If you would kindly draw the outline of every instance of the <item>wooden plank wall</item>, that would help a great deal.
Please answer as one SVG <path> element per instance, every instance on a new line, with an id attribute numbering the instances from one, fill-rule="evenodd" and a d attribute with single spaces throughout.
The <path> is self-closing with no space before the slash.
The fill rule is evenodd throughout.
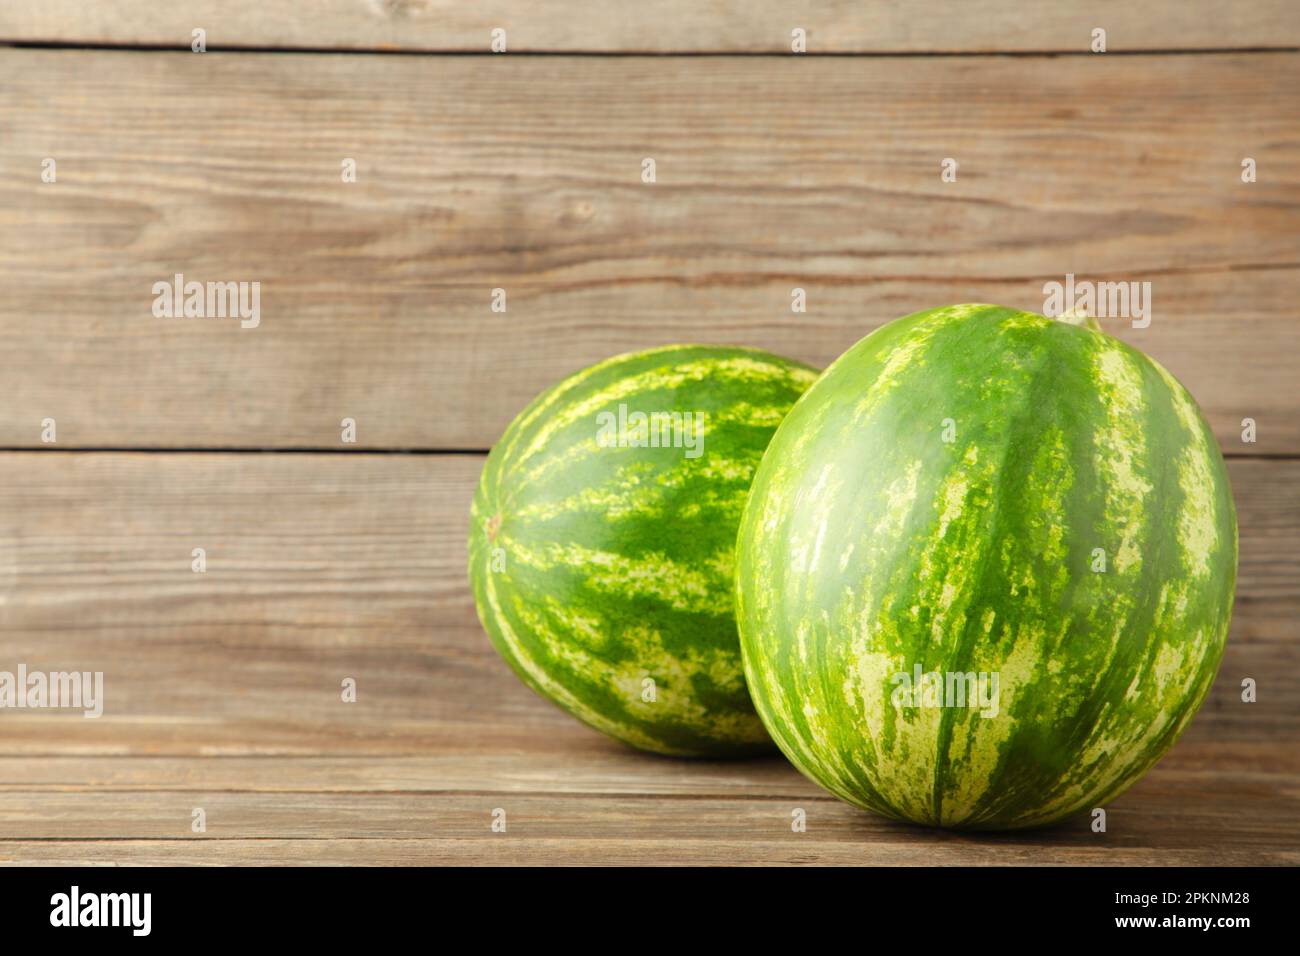
<path id="1" fill-rule="evenodd" d="M 1106 326 L 1165 363 L 1199 398 L 1227 451 L 1285 453 L 1300 449 L 1300 422 L 1290 413 L 1292 368 L 1276 360 L 1295 340 L 1289 316 L 1300 249 L 1294 214 L 1300 191 L 1300 61 L 1288 55 L 1000 59 L 755 58 L 704 59 L 305 56 L 16 50 L 0 59 L 3 227 L 0 231 L 0 311 L 23 360 L 0 408 L 0 445 L 38 446 L 45 417 L 59 422 L 61 447 L 337 447 L 341 418 L 356 418 L 362 448 L 486 448 L 531 397 L 564 374 L 614 352 L 687 339 L 759 345 L 822 366 L 880 323 L 938 302 L 991 301 L 1041 310 L 1044 283 L 1077 277 L 1151 282 L 1152 324 L 1143 330 L 1117 320 Z M 153 284 L 181 273 L 189 280 L 261 282 L 261 323 L 153 318 Z M 1241 183 L 1242 155 L 1256 159 L 1263 181 Z M 1258 420 L 1258 443 L 1241 444 L 1241 418 Z M 940 182 L 943 158 L 958 159 L 958 182 Z M 807 290 L 807 313 L 791 314 L 791 289 Z M 642 158 L 656 159 L 657 183 L 640 182 Z M 359 182 L 341 182 L 343 159 L 357 160 Z M 58 183 L 41 182 L 41 161 L 55 158 Z M 494 288 L 506 290 L 506 313 L 492 312 Z"/>
<path id="2" fill-rule="evenodd" d="M 96 4 L 50 0 L 0 8 L 0 666 L 105 671 L 110 707 L 98 721 L 63 713 L 0 712 L 0 862 L 1300 862 L 1300 641 L 1300 418 L 1295 381 L 1300 264 L 1300 16 L 1290 2 L 1099 4 L 1087 16 L 1068 3 L 610 5 L 402 2 Z M 1100 841 L 1085 823 L 990 843 L 896 828 L 843 807 L 776 760 L 736 764 L 680 763 L 632 755 L 534 698 L 493 654 L 476 622 L 464 575 L 469 500 L 485 451 L 533 394 L 574 369 L 616 352 L 683 340 L 759 345 L 821 366 L 885 320 L 942 303 L 986 300 L 1040 310 L 1045 281 L 1151 281 L 1152 324 L 1102 323 L 1170 368 L 1199 399 L 1227 456 L 1241 519 L 1241 576 L 1229 651 L 1211 698 L 1176 751 L 1114 808 L 1112 831 Z M 261 322 L 154 317 L 152 285 L 179 273 L 188 279 L 261 282 Z M 519 822 L 505 841 L 486 828 L 497 805 Z M 794 25 L 809 30 L 809 55 L 785 55 Z M 789 833 L 790 807 L 810 808 L 810 834 Z M 510 54 L 484 52 L 496 25 L 507 28 Z M 192 27 L 205 26 L 212 53 L 187 52 Z M 1111 53 L 1088 53 L 1091 27 L 1106 27 Z M 1242 677 L 1260 680 L 1259 703 L 1240 703 Z M 210 810 L 207 834 L 190 832 L 192 807 Z M 358 703 L 339 702 L 342 678 L 358 679 Z M 190 571 L 194 547 L 207 549 L 208 573 Z M 357 443 L 340 442 L 341 419 L 357 421 Z M 790 312 L 793 288 L 807 290 L 807 313 Z M 945 157 L 959 161 L 957 182 L 939 179 Z M 1256 160 L 1258 182 L 1242 182 L 1243 158 Z M 656 159 L 656 183 L 640 181 L 644 158 Z M 507 290 L 507 312 L 490 309 L 495 288 Z M 343 160 L 356 160 L 357 182 L 342 181 Z"/>

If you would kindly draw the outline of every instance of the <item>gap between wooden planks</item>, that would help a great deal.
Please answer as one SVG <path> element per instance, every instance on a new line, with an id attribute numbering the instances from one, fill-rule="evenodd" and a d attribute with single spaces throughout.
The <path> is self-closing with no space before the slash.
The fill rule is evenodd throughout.
<path id="1" fill-rule="evenodd" d="M 958 300 L 1043 308 L 1043 283 L 1065 278 L 1152 282 L 1152 325 L 1104 324 L 1180 376 L 1204 408 L 1223 448 L 1245 454 L 1300 454 L 1293 305 L 1300 297 L 1300 140 L 1300 55 L 863 59 L 303 56 L 7 50 L 0 57 L 0 282 L 0 327 L 14 360 L 0 382 L 0 447 L 39 447 L 42 420 L 55 419 L 61 447 L 338 447 L 341 420 L 355 418 L 361 448 L 486 449 L 530 398 L 573 370 L 615 353 L 680 340 L 758 345 L 821 366 L 887 319 Z M 192 281 L 260 281 L 261 324 L 243 331 L 236 320 L 154 318 L 152 285 L 180 273 Z M 1242 156 L 1257 159 L 1259 182 L 1240 181 Z M 940 182 L 942 158 L 959 160 L 957 182 Z M 58 183 L 40 182 L 43 158 L 58 160 Z M 640 182 L 642 158 L 657 159 L 657 183 Z M 793 288 L 807 290 L 808 313 L 791 314 Z M 341 182 L 340 162 L 357 159 L 359 182 Z M 1258 443 L 1241 443 L 1242 419 L 1257 421 Z M 491 312 L 492 289 L 507 290 L 507 313 Z"/>

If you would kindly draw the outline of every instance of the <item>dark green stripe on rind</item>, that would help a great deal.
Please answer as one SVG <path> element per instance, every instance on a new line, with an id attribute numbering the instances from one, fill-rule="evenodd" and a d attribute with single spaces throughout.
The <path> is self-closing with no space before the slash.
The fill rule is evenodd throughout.
<path id="1" fill-rule="evenodd" d="M 1235 520 L 1222 459 L 1186 390 L 1142 354 L 1099 332 L 997 307 L 964 306 L 906 317 L 877 331 L 839 359 L 788 415 L 758 473 L 738 540 L 738 612 L 751 694 L 777 744 L 805 773 L 848 801 L 888 815 L 950 826 L 1000 828 L 1045 824 L 1113 796 L 1148 768 L 1172 743 L 1208 690 L 1223 651 L 1235 575 Z M 955 707 L 899 708 L 890 701 L 895 673 L 925 671 L 999 674 L 999 713 L 993 718 Z M 1093 573 L 1093 549 L 1103 549 L 1107 570 Z"/>
<path id="2" fill-rule="evenodd" d="M 735 535 L 752 475 L 780 419 L 816 375 L 808 368 L 753 349 L 676 346 L 613 358 L 567 379 L 535 400 L 512 424 L 490 455 L 475 498 L 470 544 L 470 575 L 482 622 L 498 650 L 529 685 L 591 725 L 636 746 L 665 753 L 721 755 L 755 753 L 771 747 L 744 685 L 735 625 L 733 587 Z M 683 448 L 599 447 L 597 414 L 617 411 L 621 403 L 630 411 L 704 413 L 703 454 L 690 459 Z M 654 679 L 654 701 L 643 700 L 644 679 Z M 491 571 L 495 548 L 505 569 Z"/>

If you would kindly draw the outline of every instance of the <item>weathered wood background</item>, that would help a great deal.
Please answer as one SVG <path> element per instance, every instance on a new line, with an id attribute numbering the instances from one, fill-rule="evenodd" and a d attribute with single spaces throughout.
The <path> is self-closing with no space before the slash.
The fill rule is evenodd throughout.
<path id="1" fill-rule="evenodd" d="M 1300 863 L 1300 347 L 1300 13 L 1293 3 L 1076 3 L 664 3 L 656 5 L 355 0 L 279 3 L 22 1 L 0 10 L 0 670 L 104 670 L 108 709 L 98 721 L 65 712 L 0 711 L 0 862 Z M 476 622 L 464 574 L 468 502 L 486 449 L 536 391 L 610 353 L 685 340 L 759 345 L 821 365 L 882 322 L 920 308 L 967 300 L 1041 309 L 1044 283 L 1065 276 L 1152 282 L 1152 325 L 1102 324 L 1171 368 L 1200 400 L 1225 452 L 1241 517 L 1241 566 L 1236 615 L 1220 679 L 1184 741 L 1114 806 L 1104 835 L 1080 818 L 1040 834 L 980 838 L 934 833 L 873 819 L 832 799 L 781 762 L 704 763 L 639 756 L 577 724 L 524 689 L 492 651 Z M 261 320 L 154 318 L 152 284 L 172 277 L 262 283 Z M 809 54 L 787 54 L 792 28 L 808 30 Z M 507 29 L 509 54 L 487 53 L 493 27 Z M 1110 53 L 1089 53 L 1092 28 L 1106 28 Z M 1240 703 L 1242 678 L 1259 680 L 1259 702 Z M 209 53 L 188 52 L 193 28 L 207 30 Z M 343 678 L 358 680 L 358 703 L 339 702 Z M 340 443 L 341 419 L 357 420 L 357 444 Z M 190 572 L 194 547 L 207 549 L 209 572 Z M 808 811 L 808 833 L 790 832 L 793 808 Z M 807 290 L 808 312 L 790 312 L 792 288 Z M 943 158 L 959 161 L 957 182 L 940 182 Z M 489 831 L 493 809 L 507 810 L 508 833 Z M 492 289 L 507 289 L 508 312 L 491 312 Z M 657 160 L 657 183 L 640 182 L 645 157 Z M 1258 182 L 1242 183 L 1243 158 L 1256 159 Z M 358 182 L 341 182 L 343 159 L 356 159 Z M 190 832 L 193 809 L 206 810 L 207 832 Z M 1242 419 L 1255 419 L 1258 441 L 1242 442 Z M 57 443 L 42 442 L 43 420 L 56 421 Z"/>

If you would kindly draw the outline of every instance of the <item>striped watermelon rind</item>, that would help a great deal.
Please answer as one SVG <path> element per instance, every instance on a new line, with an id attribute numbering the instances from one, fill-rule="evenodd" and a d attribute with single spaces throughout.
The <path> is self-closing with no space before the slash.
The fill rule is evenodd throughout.
<path id="1" fill-rule="evenodd" d="M 817 374 L 805 366 L 759 350 L 682 345 L 617 356 L 572 375 L 538 397 L 510 425 L 487 459 L 473 503 L 469 544 L 469 573 L 479 617 L 493 644 L 525 683 L 587 724 L 633 746 L 669 755 L 742 756 L 772 749 L 745 688 L 734 616 L 734 552 L 736 531 L 753 473 L 780 420 Z M 602 446 L 600 428 L 621 412 L 703 414 L 703 441 L 696 456 L 686 447 Z"/>
<path id="2" fill-rule="evenodd" d="M 1132 784 L 1172 746 L 1208 693 L 1224 651 L 1237 567 L 1236 517 L 1223 458 L 1193 399 L 1172 375 L 1147 356 L 1097 329 L 990 305 L 961 305 L 909 315 L 877 330 L 841 356 L 803 396 L 779 429 L 755 478 L 737 542 L 737 612 L 747 677 L 758 712 L 781 750 L 805 774 L 851 804 L 891 817 L 953 828 L 1008 829 L 1045 825 L 1109 801 Z M 902 673 L 954 675 L 1000 674 L 997 715 L 985 717 L 938 694 L 927 707 L 896 694 Z"/>

